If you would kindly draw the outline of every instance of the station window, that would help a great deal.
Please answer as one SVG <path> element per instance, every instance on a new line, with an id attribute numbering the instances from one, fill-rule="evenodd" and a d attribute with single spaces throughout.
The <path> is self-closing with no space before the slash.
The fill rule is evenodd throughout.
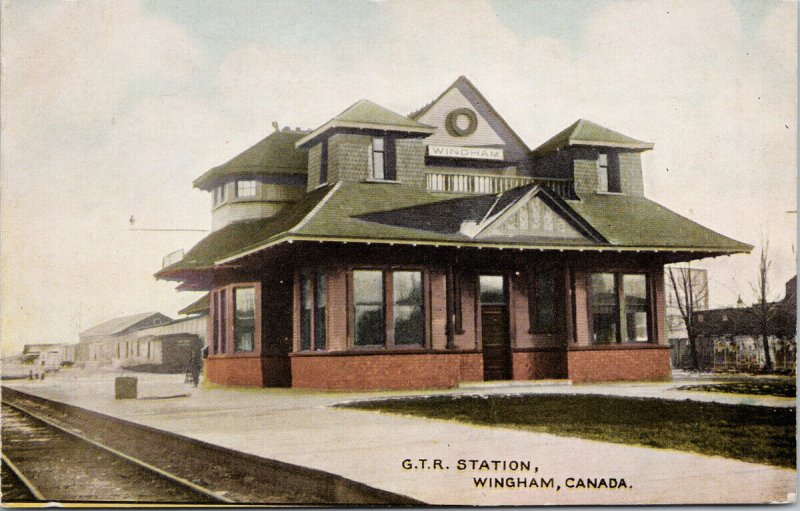
<path id="1" fill-rule="evenodd" d="M 557 290 L 558 273 L 554 270 L 547 270 L 543 271 L 537 271 L 534 275 L 529 284 L 529 309 L 531 332 L 540 333 L 553 333 L 558 329 L 557 318 L 558 295 Z"/>
<path id="2" fill-rule="evenodd" d="M 371 168 L 371 178 L 375 180 L 396 180 L 395 161 L 395 140 L 391 137 L 373 137 L 372 139 L 370 164 Z"/>
<path id="3" fill-rule="evenodd" d="M 358 270 L 353 273 L 354 310 L 355 320 L 354 344 L 358 346 L 385 345 L 385 324 L 384 313 L 385 312 L 383 271 L 372 271 Z"/>
<path id="4" fill-rule="evenodd" d="M 393 324 L 394 344 L 399 345 L 422 345 L 424 341 L 424 316 L 422 282 L 422 274 L 418 271 L 394 271 L 392 275 L 393 299 Z"/>
<path id="5" fill-rule="evenodd" d="M 232 285 L 212 291 L 210 307 L 211 329 L 212 338 L 210 348 L 213 354 L 219 355 L 231 352 L 253 352 L 256 348 L 256 340 L 260 330 L 258 327 L 260 315 L 257 302 L 260 287 L 258 283 Z M 229 323 L 233 328 L 228 328 Z"/>
<path id="6" fill-rule="evenodd" d="M 618 154 L 611 152 L 609 153 L 602 153 L 598 154 L 597 166 L 598 172 L 598 190 L 602 192 L 621 193 L 621 188 L 620 171 Z"/>
<path id="7" fill-rule="evenodd" d="M 234 352 L 246 352 L 253 351 L 254 347 L 255 327 L 255 287 L 238 287 L 233 290 L 234 304 Z"/>
<path id="8" fill-rule="evenodd" d="M 301 277 L 300 298 L 300 350 L 324 350 L 326 346 L 325 317 L 327 288 L 325 274 L 304 273 Z"/>
<path id="9" fill-rule="evenodd" d="M 256 194 L 256 181 L 252 180 L 237 180 L 236 183 L 236 198 L 249 197 L 254 197 Z"/>
<path id="10" fill-rule="evenodd" d="M 650 309 L 647 279 L 645 274 L 597 273 L 591 275 L 591 308 L 593 335 L 593 341 L 597 344 L 607 344 L 625 342 L 648 342 L 650 338 Z"/>
<path id="11" fill-rule="evenodd" d="M 326 138 L 321 142 L 320 161 L 320 172 L 319 181 L 320 185 L 327 183 L 328 179 L 328 139 Z"/>
<path id="12" fill-rule="evenodd" d="M 391 271 L 369 270 L 355 270 L 353 274 L 353 306 L 354 330 L 353 345 L 358 346 L 423 346 L 425 339 L 423 285 L 422 272 L 406 270 Z"/>
<path id="13" fill-rule="evenodd" d="M 215 206 L 221 204 L 225 201 L 225 185 L 223 184 L 218 186 L 213 189 L 213 203 Z"/>

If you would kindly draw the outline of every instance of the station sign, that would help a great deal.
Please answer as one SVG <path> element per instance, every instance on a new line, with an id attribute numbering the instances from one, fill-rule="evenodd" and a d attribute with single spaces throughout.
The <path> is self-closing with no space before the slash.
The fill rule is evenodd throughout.
<path id="1" fill-rule="evenodd" d="M 437 157 L 475 159 L 490 160 L 504 160 L 503 149 L 478 147 L 452 146 L 428 145 L 428 156 Z"/>

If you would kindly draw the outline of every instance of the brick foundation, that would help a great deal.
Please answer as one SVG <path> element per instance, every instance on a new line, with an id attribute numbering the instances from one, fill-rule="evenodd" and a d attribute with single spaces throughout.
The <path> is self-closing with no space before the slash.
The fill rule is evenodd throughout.
<path id="1" fill-rule="evenodd" d="M 566 352 L 563 348 L 559 350 L 512 352 L 512 379 L 517 380 L 552 379 L 567 378 L 567 359 Z"/>
<path id="2" fill-rule="evenodd" d="M 568 376 L 573 383 L 587 382 L 636 380 L 644 381 L 663 380 L 669 380 L 671 371 L 669 347 L 642 347 L 603 349 L 579 349 L 569 350 L 567 354 Z"/>
<path id="3" fill-rule="evenodd" d="M 483 365 L 481 353 L 452 353 L 382 354 L 310 355 L 291 356 L 292 387 L 296 387 L 338 390 L 361 390 L 443 388 L 456 387 L 461 381 L 483 381 Z"/>
<path id="4" fill-rule="evenodd" d="M 291 386 L 291 369 L 288 357 L 212 357 L 205 359 L 206 376 L 210 382 L 224 385 L 251 386 L 287 387 Z"/>

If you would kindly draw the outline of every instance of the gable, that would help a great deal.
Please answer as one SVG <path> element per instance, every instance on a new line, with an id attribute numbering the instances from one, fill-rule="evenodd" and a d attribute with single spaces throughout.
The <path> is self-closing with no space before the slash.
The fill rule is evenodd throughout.
<path id="1" fill-rule="evenodd" d="M 587 241 L 587 237 L 577 230 L 567 218 L 556 211 L 537 195 L 526 201 L 521 201 L 509 209 L 477 235 L 478 239 L 502 237 L 511 237 L 534 238 Z"/>
<path id="2" fill-rule="evenodd" d="M 502 149 L 504 161 L 521 161 L 527 157 L 528 148 L 466 78 L 461 77 L 436 100 L 419 112 L 411 115 L 413 119 L 435 128 L 434 133 L 425 139 L 424 143 L 429 146 L 440 146 Z"/>

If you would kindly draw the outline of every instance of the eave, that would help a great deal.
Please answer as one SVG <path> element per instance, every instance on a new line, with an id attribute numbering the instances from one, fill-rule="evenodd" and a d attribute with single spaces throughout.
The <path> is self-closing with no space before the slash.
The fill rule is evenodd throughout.
<path id="1" fill-rule="evenodd" d="M 340 243 L 378 244 L 389 245 L 467 248 L 528 251 L 589 252 L 604 252 L 637 253 L 647 252 L 662 253 L 687 253 L 721 255 L 731 255 L 739 253 L 749 253 L 753 247 L 738 249 L 734 249 L 719 247 L 677 247 L 600 245 L 587 244 L 583 245 L 571 244 L 564 245 L 548 244 L 532 244 L 464 241 L 444 240 L 415 240 L 403 239 L 369 238 L 331 237 L 286 235 L 228 257 L 215 261 L 215 266 L 230 263 L 244 257 L 283 243 L 291 244 L 295 242 Z"/>
<path id="2" fill-rule="evenodd" d="M 325 132 L 334 129 L 355 129 L 394 132 L 414 133 L 428 135 L 433 134 L 436 128 L 426 125 L 422 125 L 418 127 L 404 126 L 400 126 L 391 124 L 341 121 L 329 121 L 295 143 L 295 148 L 302 148 L 308 145 Z"/>

